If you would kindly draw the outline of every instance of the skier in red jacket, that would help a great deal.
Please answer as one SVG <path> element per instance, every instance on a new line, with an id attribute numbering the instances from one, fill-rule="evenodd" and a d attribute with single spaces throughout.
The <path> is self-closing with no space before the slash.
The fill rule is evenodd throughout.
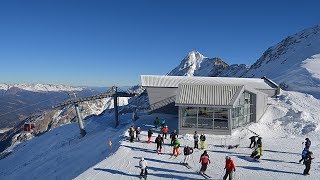
<path id="1" fill-rule="evenodd" d="M 226 180 L 229 175 L 229 180 L 233 180 L 233 173 L 236 169 L 234 168 L 236 168 L 234 163 L 232 159 L 230 158 L 232 157 L 226 156 L 226 164 L 225 166 L 226 172 L 223 178 L 223 180 Z"/>
<path id="2" fill-rule="evenodd" d="M 201 165 L 200 173 L 203 174 L 204 174 L 207 168 L 208 163 L 210 163 L 209 154 L 208 156 L 206 149 L 202 155 L 201 155 L 199 163 L 201 163 L 202 167 Z"/>

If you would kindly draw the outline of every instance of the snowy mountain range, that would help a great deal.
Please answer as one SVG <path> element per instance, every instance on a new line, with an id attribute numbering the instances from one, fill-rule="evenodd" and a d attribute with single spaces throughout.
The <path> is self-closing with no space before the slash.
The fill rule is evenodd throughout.
<path id="1" fill-rule="evenodd" d="M 170 72 L 166 75 L 173 76 L 212 76 L 219 77 L 217 76 L 236 77 L 241 76 L 248 68 L 247 66 L 243 64 L 237 65 L 238 64 L 230 65 L 229 65 L 221 59 L 216 57 L 217 58 L 209 58 L 204 56 L 200 53 L 198 51 L 192 50 L 194 51 L 189 52 L 187 56 L 181 61 L 180 65 L 175 68 Z"/>
<path id="2" fill-rule="evenodd" d="M 166 75 L 179 76 L 212 76 L 235 77 L 253 77 L 260 78 L 265 76 L 280 84 L 283 90 L 284 89 L 308 93 L 320 98 L 320 25 L 315 26 L 304 30 L 286 38 L 277 44 L 267 49 L 263 54 L 253 65 L 249 66 L 238 64 L 229 65 L 220 58 L 208 58 L 196 51 L 191 51 L 181 62 L 177 67 Z"/>
<path id="3" fill-rule="evenodd" d="M 35 92 L 55 92 L 68 91 L 66 92 L 73 91 L 80 91 L 84 90 L 84 88 L 78 87 L 73 87 L 65 85 L 44 84 L 6 84 L 5 84 L 0 84 L 0 90 L 7 91 L 8 91 L 11 89 L 18 89 Z"/>

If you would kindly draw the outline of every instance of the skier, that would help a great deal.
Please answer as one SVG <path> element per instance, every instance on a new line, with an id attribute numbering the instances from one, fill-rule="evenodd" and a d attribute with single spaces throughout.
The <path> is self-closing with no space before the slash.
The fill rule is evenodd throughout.
<path id="1" fill-rule="evenodd" d="M 260 156 L 262 156 L 262 137 L 259 137 L 257 141 L 257 144 L 259 151 Z"/>
<path id="2" fill-rule="evenodd" d="M 252 136 L 249 138 L 251 141 L 251 142 L 249 146 L 249 148 L 252 148 L 256 146 L 257 142 L 256 141 L 256 137 L 259 137 L 257 136 Z M 253 143 L 253 147 L 252 145 Z"/>
<path id="3" fill-rule="evenodd" d="M 167 139 L 168 127 L 166 124 L 162 129 L 163 136 L 166 140 Z"/>
<path id="4" fill-rule="evenodd" d="M 299 163 L 301 163 L 301 161 L 303 161 L 306 157 L 309 151 L 305 148 L 304 149 L 301 154 L 302 155 L 302 159 L 298 161 L 300 162 Z"/>
<path id="5" fill-rule="evenodd" d="M 206 149 L 202 155 L 201 155 L 199 163 L 201 163 L 202 167 L 201 165 L 200 173 L 203 174 L 204 174 L 207 168 L 208 163 L 210 163 L 209 154 L 208 156 Z"/>
<path id="6" fill-rule="evenodd" d="M 148 139 L 147 143 L 150 143 L 151 139 L 153 133 L 151 129 L 149 129 L 148 132 Z"/>
<path id="7" fill-rule="evenodd" d="M 157 153 L 160 153 L 162 150 L 162 145 L 164 142 L 163 137 L 161 137 L 160 133 L 156 139 L 155 138 L 155 142 L 157 145 L 157 150 L 156 148 Z"/>
<path id="8" fill-rule="evenodd" d="M 172 156 L 174 156 L 176 152 L 176 156 L 180 155 L 179 149 L 180 145 L 179 141 L 177 140 L 179 139 L 175 139 L 173 142 L 173 152 Z"/>
<path id="9" fill-rule="evenodd" d="M 162 128 L 166 127 L 165 126 L 166 121 L 165 121 L 163 118 L 160 122 Z"/>
<path id="10" fill-rule="evenodd" d="M 178 138 L 178 135 L 175 129 L 170 135 L 171 141 L 171 143 L 169 144 L 173 145 L 174 140 Z"/>
<path id="11" fill-rule="evenodd" d="M 310 142 L 309 138 L 304 139 L 306 140 L 305 145 L 305 149 L 308 150 L 309 150 L 309 149 L 311 145 L 311 140 Z"/>
<path id="12" fill-rule="evenodd" d="M 195 131 L 194 136 L 194 149 L 198 148 L 197 149 L 198 149 L 199 134 L 198 136 L 197 131 Z"/>
<path id="13" fill-rule="evenodd" d="M 159 118 L 157 116 L 154 120 L 154 124 L 155 128 L 157 128 L 159 124 Z"/>
<path id="14" fill-rule="evenodd" d="M 134 138 L 134 134 L 135 130 L 133 126 L 131 126 L 129 130 L 130 142 L 133 142 Z"/>
<path id="15" fill-rule="evenodd" d="M 314 154 L 310 151 L 309 151 L 306 156 L 304 160 L 305 168 L 303 174 L 304 175 L 310 175 L 309 172 L 311 164 L 312 159 L 315 159 L 311 156 Z"/>
<path id="16" fill-rule="evenodd" d="M 233 180 L 233 173 L 236 169 L 235 170 L 235 165 L 233 161 L 230 156 L 226 156 L 226 162 L 224 170 L 225 169 L 226 169 L 225 176 L 224 174 L 223 180 L 226 180 L 229 175 L 229 180 Z"/>
<path id="17" fill-rule="evenodd" d="M 260 148 L 256 147 L 252 153 L 250 157 L 256 159 L 256 160 L 260 158 L 259 152 L 258 149 Z"/>
<path id="18" fill-rule="evenodd" d="M 141 170 L 140 177 L 141 179 L 143 176 L 144 174 L 146 178 L 148 173 L 147 170 L 148 167 L 147 166 L 147 161 L 143 159 L 145 158 L 141 157 L 141 161 L 140 159 L 139 164 Z"/>
<path id="19" fill-rule="evenodd" d="M 205 149 L 205 142 L 206 138 L 204 134 L 201 134 L 200 139 L 200 141 L 201 149 Z"/>
<path id="20" fill-rule="evenodd" d="M 187 146 L 184 147 L 184 154 L 185 156 L 183 164 L 188 165 L 188 161 L 190 157 L 190 156 L 193 152 L 193 149 L 187 145 Z"/>
<path id="21" fill-rule="evenodd" d="M 139 141 L 140 141 L 140 137 L 141 129 L 140 127 L 137 127 L 136 132 L 136 140 Z"/>

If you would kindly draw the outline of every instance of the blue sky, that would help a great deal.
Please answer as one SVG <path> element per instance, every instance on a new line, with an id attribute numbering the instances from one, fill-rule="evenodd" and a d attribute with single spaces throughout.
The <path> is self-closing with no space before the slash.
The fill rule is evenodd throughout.
<path id="1" fill-rule="evenodd" d="M 164 0 L 158 1 L 148 0 L 144 1 L 136 0 L 99 1 L 95 0 L 37 0 L 11 0 L 9 1 L 0 1 L 0 82 L 11 83 L 52 83 L 57 84 L 101 86 L 120 85 L 132 85 L 140 83 L 140 74 L 166 74 L 180 63 L 190 50 L 196 50 L 208 57 L 220 57 L 230 64 L 236 63 L 251 64 L 255 62 L 267 48 L 277 43 L 287 36 L 320 23 L 319 2 L 315 1 L 274 1 L 270 0 L 263 2 L 254 0 L 250 1 L 186 0 Z"/>

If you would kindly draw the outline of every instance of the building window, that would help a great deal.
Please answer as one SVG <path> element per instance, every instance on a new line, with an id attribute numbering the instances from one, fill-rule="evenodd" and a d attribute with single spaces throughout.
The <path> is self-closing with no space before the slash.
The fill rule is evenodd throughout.
<path id="1" fill-rule="evenodd" d="M 182 123 L 182 127 L 192 128 L 196 128 L 197 126 L 197 118 L 198 108 L 194 107 L 182 107 L 181 110 Z"/>
<path id="2" fill-rule="evenodd" d="M 181 107 L 181 126 L 185 128 L 209 129 L 213 130 L 214 129 L 219 129 L 226 130 L 229 128 L 228 125 L 228 109 L 224 108 L 201 107 L 198 108 L 196 107 Z"/>
<path id="3" fill-rule="evenodd" d="M 224 108 L 222 109 L 215 109 L 214 114 L 214 129 L 228 129 L 228 109 L 224 109 Z"/>
<path id="4" fill-rule="evenodd" d="M 203 107 L 199 107 L 198 120 L 198 128 L 205 129 L 213 129 L 213 108 Z"/>
<path id="5" fill-rule="evenodd" d="M 253 111 L 254 107 L 253 100 L 253 94 L 249 92 L 245 91 L 244 91 L 237 102 L 235 103 L 236 105 L 236 107 L 232 109 L 232 113 L 231 111 L 232 117 L 232 127 L 234 128 L 242 126 L 249 123 L 253 121 Z"/>

